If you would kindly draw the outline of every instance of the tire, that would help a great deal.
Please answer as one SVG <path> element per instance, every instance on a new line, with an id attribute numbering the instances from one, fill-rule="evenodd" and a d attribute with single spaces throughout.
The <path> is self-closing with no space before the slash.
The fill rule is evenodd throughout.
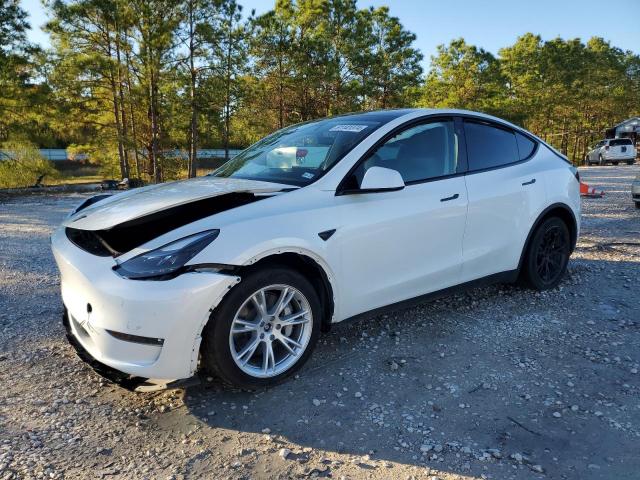
<path id="1" fill-rule="evenodd" d="M 630 166 L 634 164 L 634 162 L 633 161 L 629 161 L 628 160 L 627 165 L 631 165 Z"/>
<path id="2" fill-rule="evenodd" d="M 620 163 L 617 161 L 612 161 L 612 163 L 611 161 L 612 165 L 616 166 Z"/>
<path id="3" fill-rule="evenodd" d="M 605 164 L 603 159 L 602 155 L 599 155 L 598 158 L 598 165 L 603 166 Z"/>
<path id="4" fill-rule="evenodd" d="M 566 271 L 570 253 L 570 235 L 566 224 L 559 217 L 550 217 L 545 220 L 537 227 L 530 240 L 524 260 L 521 275 L 522 282 L 531 288 L 538 290 L 545 290 L 554 288 L 559 285 Z"/>
<path id="5" fill-rule="evenodd" d="M 640 209 L 640 202 L 634 202 L 635 204 L 636 209 Z"/>
<path id="6" fill-rule="evenodd" d="M 297 371 L 311 355 L 320 334 L 321 320 L 321 304 L 317 293 L 309 281 L 297 271 L 282 267 L 273 267 L 254 271 L 246 275 L 224 298 L 211 315 L 202 335 L 201 365 L 205 371 L 213 374 L 229 385 L 247 390 L 252 390 L 272 386 L 280 383 Z M 281 313 L 274 316 L 277 310 L 276 303 L 291 294 L 291 300 L 285 305 Z M 298 323 L 285 326 L 284 314 L 292 317 L 306 310 L 307 314 L 291 320 Z M 266 315 L 261 316 L 257 301 L 265 307 Z M 231 334 L 233 324 L 235 333 Z"/>

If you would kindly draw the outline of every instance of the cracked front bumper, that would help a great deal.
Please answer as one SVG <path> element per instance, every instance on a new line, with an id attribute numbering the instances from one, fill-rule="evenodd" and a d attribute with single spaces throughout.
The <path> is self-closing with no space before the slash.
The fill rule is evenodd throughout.
<path id="1" fill-rule="evenodd" d="M 113 272 L 114 259 L 110 257 L 97 257 L 78 248 L 67 239 L 62 228 L 52 235 L 52 249 L 60 271 L 62 299 L 65 307 L 65 325 L 68 337 L 82 358 L 104 376 L 128 388 L 137 388 L 144 384 L 168 384 L 176 380 L 191 377 L 197 369 L 201 330 L 208 320 L 211 312 L 230 288 L 239 281 L 238 277 L 214 273 L 187 273 L 167 281 L 146 281 L 125 279 Z"/>

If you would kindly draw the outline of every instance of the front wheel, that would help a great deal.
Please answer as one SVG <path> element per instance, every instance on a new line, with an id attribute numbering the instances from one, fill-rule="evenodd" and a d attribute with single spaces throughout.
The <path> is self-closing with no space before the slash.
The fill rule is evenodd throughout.
<path id="1" fill-rule="evenodd" d="M 544 290 L 554 288 L 560 283 L 566 271 L 570 253 L 570 234 L 566 225 L 559 217 L 552 217 L 545 220 L 535 231 L 528 246 L 523 265 L 522 278 L 526 284 L 537 290 Z"/>
<path id="2" fill-rule="evenodd" d="M 598 165 L 603 166 L 604 164 L 604 160 L 601 154 L 600 156 L 599 154 L 598 159 Z"/>
<path id="3" fill-rule="evenodd" d="M 618 161 L 614 161 L 613 160 L 612 165 L 616 166 L 620 163 Z"/>
<path id="4" fill-rule="evenodd" d="M 321 306 L 316 290 L 307 279 L 296 271 L 285 268 L 268 268 L 250 273 L 226 295 L 212 314 L 203 334 L 201 353 L 202 367 L 230 385 L 249 390 L 270 386 L 281 382 L 300 368 L 309 357 L 317 341 L 320 330 Z"/>

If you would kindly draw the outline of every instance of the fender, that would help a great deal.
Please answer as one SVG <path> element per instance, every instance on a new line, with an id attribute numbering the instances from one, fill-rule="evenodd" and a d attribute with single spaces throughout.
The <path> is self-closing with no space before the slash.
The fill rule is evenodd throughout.
<path id="1" fill-rule="evenodd" d="M 533 233 L 548 214 L 550 212 L 554 210 L 560 209 L 571 218 L 572 224 L 569 229 L 571 236 L 571 254 L 574 251 L 577 240 L 577 230 L 578 232 L 577 221 L 574 212 L 567 204 L 561 203 L 554 203 L 543 210 L 538 216 L 530 230 L 526 238 L 520 257 L 517 269 L 520 273 L 525 254 L 527 251 Z"/>
<path id="2" fill-rule="evenodd" d="M 278 247 L 272 249 L 266 250 L 248 260 L 243 263 L 244 267 L 250 266 L 265 258 L 279 254 L 290 253 L 294 253 L 308 258 L 317 263 L 325 275 L 330 287 L 333 305 L 331 316 L 330 323 L 334 323 L 334 320 L 337 316 L 338 302 L 336 296 L 336 280 L 332 270 L 325 260 L 311 250 L 300 247 Z"/>

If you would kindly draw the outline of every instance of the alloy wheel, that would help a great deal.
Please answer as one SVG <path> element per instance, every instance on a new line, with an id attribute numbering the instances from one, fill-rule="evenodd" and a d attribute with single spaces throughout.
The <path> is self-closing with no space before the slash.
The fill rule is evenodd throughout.
<path id="1" fill-rule="evenodd" d="M 569 248 L 569 244 L 566 236 L 559 226 L 555 225 L 547 229 L 541 239 L 537 247 L 536 256 L 536 271 L 542 281 L 547 284 L 553 283 L 563 271 Z"/>
<path id="2" fill-rule="evenodd" d="M 253 377 L 262 378 L 274 377 L 286 371 L 298 361 L 305 351 L 311 336 L 313 323 L 312 312 L 308 301 L 300 291 L 288 285 L 270 285 L 255 292 L 243 303 L 234 316 L 229 335 L 229 345 L 232 357 L 237 366 L 245 373 Z"/>

